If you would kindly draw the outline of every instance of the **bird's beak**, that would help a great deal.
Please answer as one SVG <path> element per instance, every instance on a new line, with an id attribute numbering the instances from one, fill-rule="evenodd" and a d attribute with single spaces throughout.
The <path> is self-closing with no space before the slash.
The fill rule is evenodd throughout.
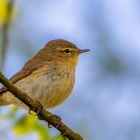
<path id="1" fill-rule="evenodd" d="M 82 49 L 84 50 L 79 50 L 79 54 L 84 53 L 90 51 L 89 49 Z"/>

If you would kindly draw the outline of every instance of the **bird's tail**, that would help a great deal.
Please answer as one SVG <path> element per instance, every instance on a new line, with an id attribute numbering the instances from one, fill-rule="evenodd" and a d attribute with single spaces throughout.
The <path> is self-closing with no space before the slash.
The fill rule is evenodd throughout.
<path id="1" fill-rule="evenodd" d="M 7 88 L 3 86 L 4 87 L 0 88 L 0 95 L 6 92 L 7 90 Z"/>
<path id="2" fill-rule="evenodd" d="M 8 103 L 4 98 L 3 93 L 4 95 L 7 90 L 6 88 L 2 87 L 0 90 L 0 106 L 8 105 Z"/>
<path id="3" fill-rule="evenodd" d="M 16 105 L 18 107 L 27 108 L 27 106 L 23 103 L 11 93 L 5 88 L 1 88 L 3 89 L 0 89 L 0 106 L 4 106 L 14 104 L 12 105 Z"/>
<path id="4" fill-rule="evenodd" d="M 3 98 L 2 100 L 0 96 L 0 106 L 8 105 L 8 104 Z"/>
<path id="5" fill-rule="evenodd" d="M 16 107 L 21 107 L 27 109 L 28 107 L 22 102 L 11 93 L 8 91 L 6 87 L 2 87 L 0 90 L 0 106 L 4 106 L 12 104 L 18 106 Z"/>

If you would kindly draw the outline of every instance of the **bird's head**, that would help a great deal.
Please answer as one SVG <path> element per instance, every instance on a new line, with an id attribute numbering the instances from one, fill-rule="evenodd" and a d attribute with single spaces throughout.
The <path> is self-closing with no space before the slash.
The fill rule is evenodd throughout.
<path id="1" fill-rule="evenodd" d="M 86 49 L 82 50 L 77 47 L 77 46 L 70 42 L 65 40 L 59 39 L 55 39 L 57 40 L 52 40 L 47 43 L 44 48 L 43 48 L 30 60 L 33 64 L 36 63 L 42 63 L 48 61 L 55 62 L 55 63 L 64 65 L 72 67 L 76 65 L 78 58 L 78 56 L 82 53 L 88 52 L 89 50 L 90 49 Z"/>
<path id="2" fill-rule="evenodd" d="M 65 40 L 59 39 L 55 40 L 52 40 L 47 43 L 45 47 L 47 57 L 57 62 L 58 61 L 59 63 L 59 61 L 63 63 L 64 62 L 66 64 L 70 64 L 75 65 L 77 63 L 78 57 L 81 53 L 84 53 L 89 51 L 89 49 L 86 49 L 82 50 L 77 47 L 77 46 L 72 43 Z"/>

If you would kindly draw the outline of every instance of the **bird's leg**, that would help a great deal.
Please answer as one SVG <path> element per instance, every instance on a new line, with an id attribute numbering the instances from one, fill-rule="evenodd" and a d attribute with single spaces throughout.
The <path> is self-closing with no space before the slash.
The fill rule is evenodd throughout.
<path id="1" fill-rule="evenodd" d="M 29 109 L 29 113 L 31 113 L 31 111 L 32 111 L 36 112 L 38 119 L 43 120 L 43 118 L 41 118 L 41 116 L 39 114 L 40 111 L 43 107 L 40 102 L 37 101 L 36 107 L 35 105 L 34 107 Z M 58 123 L 57 124 L 55 127 L 58 128 L 59 124 L 60 126 L 61 121 L 61 117 L 58 116 L 58 115 L 54 115 L 52 116 L 56 118 Z M 51 125 L 48 121 L 48 127 L 51 128 L 53 127 Z"/>
<path id="2" fill-rule="evenodd" d="M 58 128 L 58 126 L 59 126 L 61 122 L 61 118 L 57 115 L 53 115 L 54 118 L 55 116 L 58 121 L 58 125 L 57 123 L 56 128 Z M 48 121 L 48 128 L 52 128 L 52 126 Z M 40 115 L 36 115 L 38 116 L 38 119 L 43 120 Z"/>
<path id="3" fill-rule="evenodd" d="M 52 128 L 52 126 L 48 121 L 48 128 Z"/>
<path id="4" fill-rule="evenodd" d="M 60 119 L 62 118 L 57 115 L 52 115 L 57 118 L 58 122 L 57 126 L 56 127 L 57 129 L 60 124 L 62 119 Z"/>
<path id="5" fill-rule="evenodd" d="M 54 118 L 55 116 L 58 121 L 58 125 L 57 123 L 56 127 L 57 129 L 60 124 L 61 122 L 61 117 L 60 117 L 57 115 L 53 115 Z M 44 120 L 38 113 L 37 115 L 38 119 L 43 120 Z M 52 126 L 48 121 L 48 128 L 52 128 Z"/>
<path id="6" fill-rule="evenodd" d="M 67 138 L 66 135 L 66 133 L 64 131 L 62 134 L 62 132 L 59 134 L 65 138 Z"/>
<path id="7" fill-rule="evenodd" d="M 39 116 L 37 115 L 41 112 L 40 111 L 43 107 L 40 102 L 36 101 L 37 104 L 33 107 L 31 108 L 30 106 L 29 111 L 30 114 L 32 110 L 33 111 L 36 112 L 37 116 Z"/>
<path id="8" fill-rule="evenodd" d="M 52 116 L 56 118 L 58 122 L 56 126 L 55 126 L 57 129 L 60 124 L 61 122 L 61 117 L 58 116 L 58 115 L 54 115 Z M 48 127 L 51 128 L 53 127 L 51 125 L 48 121 Z"/>

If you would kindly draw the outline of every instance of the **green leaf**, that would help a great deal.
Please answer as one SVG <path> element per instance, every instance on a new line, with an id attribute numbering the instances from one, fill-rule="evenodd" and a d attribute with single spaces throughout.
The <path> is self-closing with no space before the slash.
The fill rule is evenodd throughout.
<path id="1" fill-rule="evenodd" d="M 13 132 L 17 135 L 23 135 L 33 132 L 37 133 L 38 139 L 41 140 L 50 140 L 50 136 L 48 131 L 48 127 L 42 123 L 37 119 L 36 115 L 32 113 L 33 114 L 28 114 L 19 119 L 14 125 L 13 128 Z"/>
<path id="2" fill-rule="evenodd" d="M 66 137 L 61 135 L 59 135 L 57 136 L 52 140 L 70 140 Z"/>

